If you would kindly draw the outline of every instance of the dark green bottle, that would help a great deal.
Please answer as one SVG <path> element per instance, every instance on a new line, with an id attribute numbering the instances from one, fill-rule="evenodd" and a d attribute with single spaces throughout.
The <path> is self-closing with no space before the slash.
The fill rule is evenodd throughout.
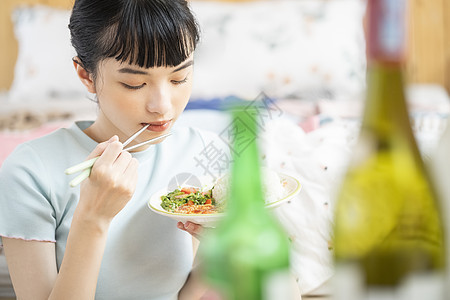
<path id="1" fill-rule="evenodd" d="M 269 300 L 292 299 L 292 281 L 289 269 L 289 262 L 290 242 L 282 227 L 265 207 L 264 197 L 261 183 L 260 158 L 258 150 L 257 139 L 258 126 L 256 121 L 257 113 L 251 107 L 233 109 L 233 164 L 231 168 L 231 189 L 228 201 L 226 215 L 212 232 L 200 244 L 200 251 L 204 259 L 205 273 L 207 280 L 215 286 L 224 299 L 249 300 L 265 299 Z"/>

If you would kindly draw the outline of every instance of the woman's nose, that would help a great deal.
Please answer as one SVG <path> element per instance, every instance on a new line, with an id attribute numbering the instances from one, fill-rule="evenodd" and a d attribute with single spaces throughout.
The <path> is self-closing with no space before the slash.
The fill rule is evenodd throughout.
<path id="1" fill-rule="evenodd" d="M 152 113 L 156 113 L 162 115 L 166 115 L 170 109 L 171 103 L 171 99 L 170 90 L 163 84 L 156 86 L 152 89 L 152 91 L 149 95 L 146 104 L 146 110 Z"/>

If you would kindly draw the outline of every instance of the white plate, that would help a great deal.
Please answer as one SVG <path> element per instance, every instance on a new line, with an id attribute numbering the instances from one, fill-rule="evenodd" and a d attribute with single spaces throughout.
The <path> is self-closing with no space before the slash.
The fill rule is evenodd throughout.
<path id="1" fill-rule="evenodd" d="M 224 216 L 224 213 L 206 214 L 185 214 L 169 212 L 161 207 L 161 196 L 165 195 L 171 192 L 166 189 L 162 189 L 152 195 L 148 203 L 149 208 L 153 211 L 161 215 L 169 217 L 176 220 L 184 223 L 188 221 L 199 224 L 205 227 L 214 227 L 218 220 Z M 301 185 L 299 181 L 295 178 L 289 175 L 281 173 L 278 174 L 282 182 L 287 182 L 284 186 L 284 197 L 266 205 L 269 208 L 274 208 L 279 206 L 289 200 L 295 196 L 299 193 L 301 189 Z"/>

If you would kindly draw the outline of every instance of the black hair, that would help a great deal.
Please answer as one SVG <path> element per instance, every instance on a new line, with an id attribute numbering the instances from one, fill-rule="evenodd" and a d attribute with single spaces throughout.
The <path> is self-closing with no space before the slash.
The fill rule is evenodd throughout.
<path id="1" fill-rule="evenodd" d="M 186 0 L 76 0 L 71 14 L 69 27 L 71 35 L 71 42 L 77 53 L 80 65 L 95 76 L 98 63 L 103 59 L 114 57 L 117 61 L 126 62 L 147 68 L 166 66 L 175 66 L 186 60 L 195 49 L 199 40 L 199 28 Z"/>

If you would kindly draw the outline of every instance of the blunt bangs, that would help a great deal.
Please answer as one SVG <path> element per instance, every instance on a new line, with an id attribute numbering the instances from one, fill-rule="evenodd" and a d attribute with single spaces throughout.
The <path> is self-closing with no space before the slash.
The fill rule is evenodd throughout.
<path id="1" fill-rule="evenodd" d="M 187 2 L 155 0 L 151 1 L 133 0 L 124 0 L 122 13 L 111 21 L 110 25 L 102 36 L 100 42 L 100 46 L 103 50 L 103 57 L 113 57 L 119 61 L 137 65 L 145 68 L 173 66 L 177 66 L 188 58 L 195 49 L 199 39 L 199 30 L 196 22 L 189 10 L 179 6 L 188 6 Z"/>

